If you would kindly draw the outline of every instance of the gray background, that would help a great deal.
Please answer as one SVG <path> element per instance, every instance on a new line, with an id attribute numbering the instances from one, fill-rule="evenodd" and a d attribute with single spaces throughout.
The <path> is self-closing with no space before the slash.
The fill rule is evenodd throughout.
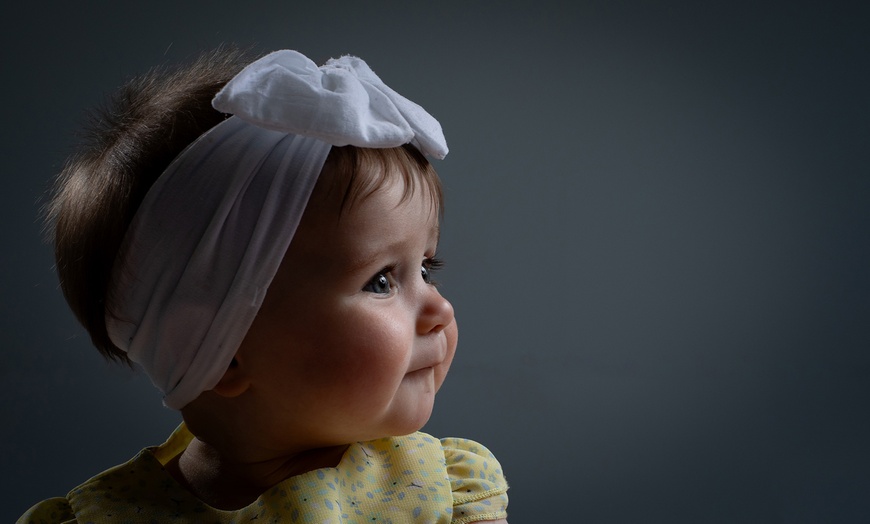
<path id="1" fill-rule="evenodd" d="M 449 264 L 440 280 L 460 319 L 460 350 L 427 430 L 439 436 L 459 435 L 483 441 L 498 455 L 510 477 L 512 522 L 870 522 L 870 355 L 870 207 L 867 2 L 541 2 L 526 3 L 442 2 L 241 2 L 143 2 L 136 8 L 117 2 L 34 2 L 2 7 L 3 92 L 0 317 L 5 356 L 0 363 L 0 521 L 12 521 L 35 501 L 57 494 L 163 439 L 178 421 L 142 375 L 102 363 L 62 301 L 36 216 L 49 180 L 72 149 L 83 112 L 130 75 L 159 63 L 183 61 L 222 42 L 231 41 L 263 51 L 295 47 L 318 62 L 347 52 L 361 56 L 392 86 L 427 108 L 442 121 L 452 152 L 438 167 L 447 189 L 447 214 L 441 250 Z"/>

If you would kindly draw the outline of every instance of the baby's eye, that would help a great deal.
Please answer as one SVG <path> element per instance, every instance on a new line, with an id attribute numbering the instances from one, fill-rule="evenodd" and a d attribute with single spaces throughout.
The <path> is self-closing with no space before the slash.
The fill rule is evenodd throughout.
<path id="1" fill-rule="evenodd" d="M 433 274 L 443 266 L 443 261 L 434 257 L 425 259 L 421 267 L 421 272 L 423 280 L 428 284 L 438 285 L 437 283 L 433 278 Z"/>
<path id="2" fill-rule="evenodd" d="M 376 275 L 363 287 L 363 291 L 378 294 L 389 294 L 392 289 L 389 276 L 389 270 L 383 270 Z"/>

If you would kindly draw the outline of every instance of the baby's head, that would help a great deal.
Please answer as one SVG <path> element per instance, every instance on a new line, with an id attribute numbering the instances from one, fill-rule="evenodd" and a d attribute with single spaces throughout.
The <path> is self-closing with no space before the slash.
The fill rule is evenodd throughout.
<path id="1" fill-rule="evenodd" d="M 141 109 L 144 101 L 132 96 L 131 120 L 114 123 L 99 147 L 68 165 L 52 207 L 61 284 L 70 304 L 104 354 L 139 361 L 175 408 L 185 408 L 185 417 L 208 432 L 214 412 L 235 413 L 253 430 L 275 437 L 274 446 L 289 431 L 310 436 L 312 445 L 336 444 L 416 431 L 429 417 L 434 396 L 452 360 L 457 334 L 452 308 L 432 283 L 442 204 L 440 183 L 430 164 L 415 146 L 378 144 L 374 147 L 330 146 L 319 127 L 315 138 L 265 130 L 236 118 L 223 122 L 200 138 L 167 168 L 172 157 L 223 117 L 201 106 L 239 69 L 236 55 L 231 60 L 208 58 L 200 79 L 185 77 L 190 96 L 162 113 L 157 129 L 174 130 L 176 120 L 195 120 L 183 138 L 150 136 L 152 150 L 163 149 L 162 161 L 137 162 L 128 152 L 142 146 L 141 121 L 155 118 Z M 179 75 L 159 85 L 146 103 L 166 103 Z M 419 130 L 412 142 L 429 149 L 439 141 Z M 365 82 L 379 80 L 366 68 L 359 73 Z M 218 210 L 204 217 L 201 209 Z"/>
<path id="2" fill-rule="evenodd" d="M 452 306 L 436 290 L 433 274 L 440 264 L 435 257 L 439 235 L 440 185 L 433 169 L 417 150 L 410 146 L 388 149 L 333 148 L 298 227 L 262 305 L 231 366 L 215 388 L 184 409 L 186 419 L 193 429 L 207 435 L 213 421 L 199 421 L 198 414 L 221 413 L 245 422 L 246 431 L 257 433 L 258 438 L 295 439 L 304 434 L 313 440 L 307 446 L 333 445 L 409 433 L 420 428 L 430 416 L 435 394 L 444 379 L 456 348 L 457 332 Z M 287 445 L 287 441 L 271 440 L 262 444 L 272 448 Z"/>

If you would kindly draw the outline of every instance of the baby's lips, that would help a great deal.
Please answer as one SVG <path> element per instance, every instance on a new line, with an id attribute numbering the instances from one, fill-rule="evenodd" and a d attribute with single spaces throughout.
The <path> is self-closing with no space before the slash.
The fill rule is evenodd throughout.
<path id="1" fill-rule="evenodd" d="M 417 350 L 417 356 L 412 362 L 412 364 L 409 368 L 410 371 L 415 371 L 427 368 L 433 368 L 441 364 L 445 361 L 448 352 L 445 341 L 441 341 L 440 343 L 424 350 Z"/>

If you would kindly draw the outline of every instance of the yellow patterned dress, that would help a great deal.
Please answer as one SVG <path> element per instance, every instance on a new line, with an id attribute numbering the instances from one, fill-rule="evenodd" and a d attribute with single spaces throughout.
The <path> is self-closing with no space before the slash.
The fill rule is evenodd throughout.
<path id="1" fill-rule="evenodd" d="M 270 489 L 250 505 L 235 511 L 218 510 L 201 502 L 175 480 L 163 467 L 186 447 L 193 437 L 182 424 L 162 446 L 145 449 L 131 460 L 104 472 L 72 490 L 66 497 L 49 499 L 37 504 L 19 519 L 17 523 L 195 523 L 334 523 L 361 524 L 448 523 L 461 524 L 506 518 L 507 486 L 499 463 L 484 446 L 469 440 L 453 438 L 439 440 L 422 432 L 350 445 L 337 467 L 319 469 L 287 479 Z"/>

